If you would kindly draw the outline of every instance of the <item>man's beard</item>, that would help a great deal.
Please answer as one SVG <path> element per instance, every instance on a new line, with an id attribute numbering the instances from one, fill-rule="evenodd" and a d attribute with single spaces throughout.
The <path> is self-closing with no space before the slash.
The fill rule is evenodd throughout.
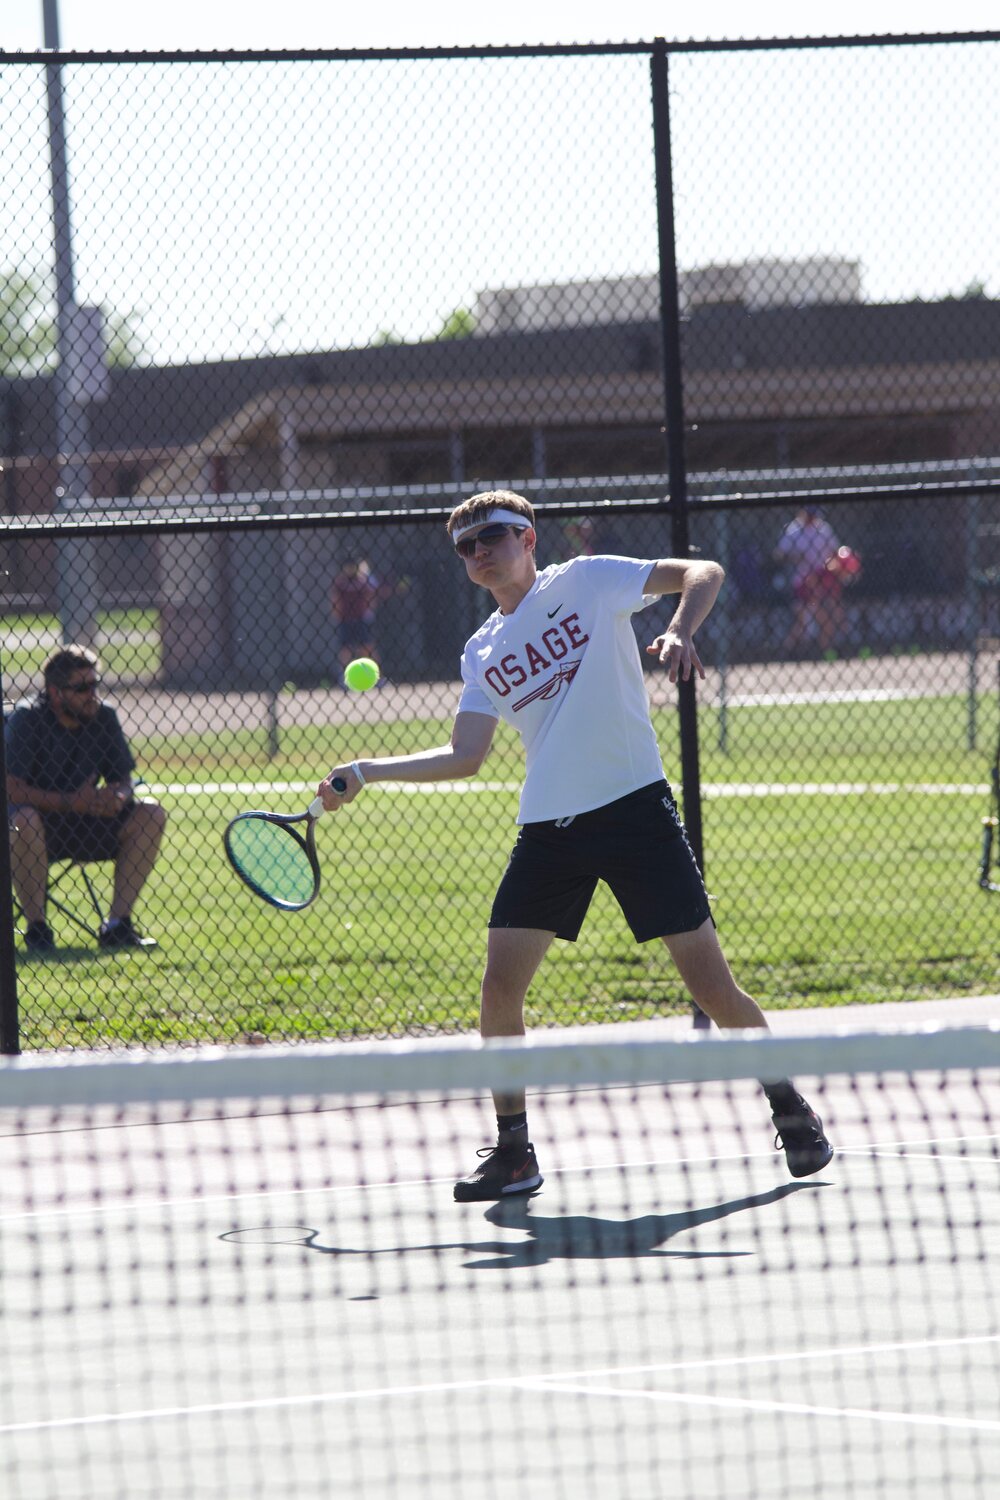
<path id="1" fill-rule="evenodd" d="M 92 711 L 86 709 L 82 710 L 64 707 L 63 713 L 80 727 L 92 721 L 96 715 L 97 705 L 95 705 Z"/>

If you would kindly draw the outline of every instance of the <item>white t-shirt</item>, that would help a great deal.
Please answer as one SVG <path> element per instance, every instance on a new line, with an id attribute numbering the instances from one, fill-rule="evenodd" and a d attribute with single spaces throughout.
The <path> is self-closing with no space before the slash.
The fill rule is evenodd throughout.
<path id="1" fill-rule="evenodd" d="M 466 644 L 461 666 L 464 686 L 458 709 L 500 717 L 519 731 L 526 751 L 526 772 L 518 816 L 520 824 L 568 817 L 603 806 L 665 775 L 649 712 L 649 703 L 630 615 L 655 601 L 641 590 L 656 562 L 611 556 L 581 557 L 541 570 L 528 594 L 510 616 L 496 610 Z"/>
<path id="2" fill-rule="evenodd" d="M 810 523 L 802 523 L 796 518 L 790 522 L 779 540 L 776 551 L 779 557 L 789 561 L 793 568 L 793 584 L 798 584 L 815 571 L 822 569 L 828 559 L 836 553 L 838 545 L 836 536 L 828 522 L 821 518 L 817 518 Z"/>

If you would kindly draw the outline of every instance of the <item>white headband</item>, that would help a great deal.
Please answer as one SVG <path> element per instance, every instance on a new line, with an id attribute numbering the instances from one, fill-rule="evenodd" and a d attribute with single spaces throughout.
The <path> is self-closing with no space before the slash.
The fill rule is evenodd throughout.
<path id="1" fill-rule="evenodd" d="M 471 523 L 452 533 L 452 542 L 456 543 L 470 532 L 489 525 L 505 523 L 513 525 L 521 529 L 529 528 L 532 524 L 526 516 L 501 508 L 495 508 L 486 517 Z"/>

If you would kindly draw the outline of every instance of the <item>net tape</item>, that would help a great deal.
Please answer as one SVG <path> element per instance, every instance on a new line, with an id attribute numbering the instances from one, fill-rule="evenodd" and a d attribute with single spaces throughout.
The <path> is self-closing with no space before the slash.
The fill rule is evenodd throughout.
<path id="1" fill-rule="evenodd" d="M 366 1044 L 229 1048 L 107 1054 L 31 1053 L 0 1060 L 0 1104 L 11 1107 L 57 1104 L 108 1104 L 190 1099 L 416 1093 L 475 1088 L 555 1087 L 734 1080 L 807 1074 L 813 1076 L 1000 1066 L 1000 1024 L 967 1027 L 926 1026 L 877 1031 L 836 1030 L 821 1036 L 785 1037 L 751 1031 L 680 1038 L 596 1038 L 566 1030 L 483 1042 L 467 1036 Z"/>

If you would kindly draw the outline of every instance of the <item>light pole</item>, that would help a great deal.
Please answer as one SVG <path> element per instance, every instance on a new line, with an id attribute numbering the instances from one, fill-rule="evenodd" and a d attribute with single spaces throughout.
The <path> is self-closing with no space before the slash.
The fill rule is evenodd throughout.
<path id="1" fill-rule="evenodd" d="M 53 376 L 59 481 L 56 510 L 72 512 L 86 502 L 90 488 L 88 403 L 90 399 L 86 372 L 90 351 L 79 347 L 83 327 L 76 301 L 61 64 L 46 64 L 46 75 L 56 296 L 57 366 Z M 68 539 L 57 542 L 58 611 L 63 642 L 93 645 L 96 632 L 97 575 L 96 546 L 92 540 Z M 59 51 L 58 0 L 43 0 L 43 45 L 47 51 Z"/>

